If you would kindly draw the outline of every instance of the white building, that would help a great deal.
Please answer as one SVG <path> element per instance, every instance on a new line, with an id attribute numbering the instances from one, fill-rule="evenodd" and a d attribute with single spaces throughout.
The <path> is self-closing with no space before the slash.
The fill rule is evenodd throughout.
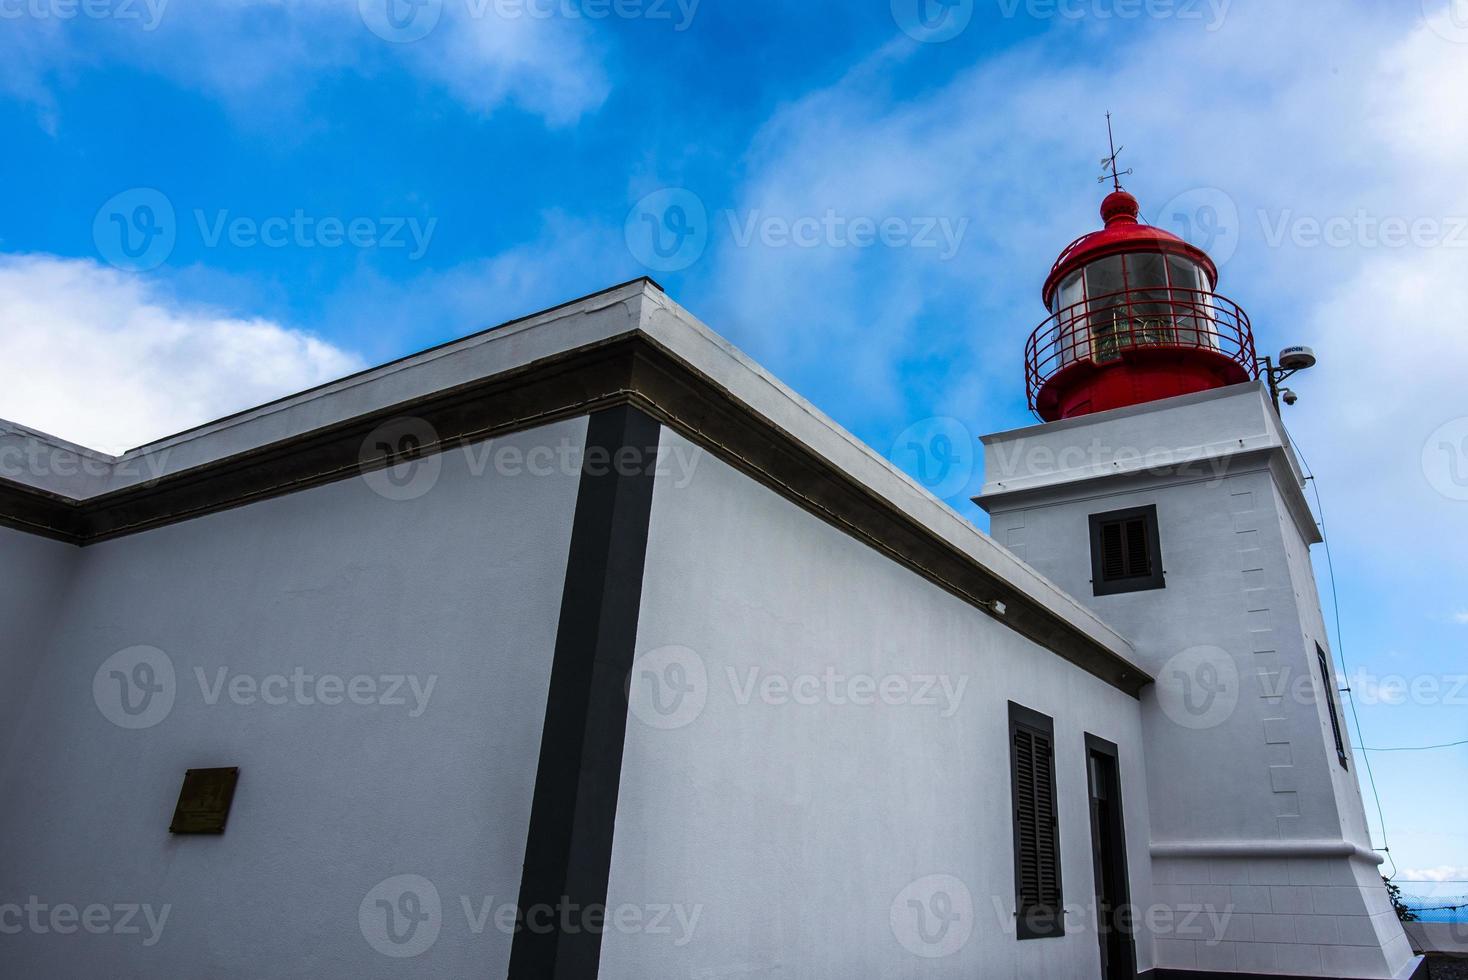
<path id="1" fill-rule="evenodd" d="M 1409 977 L 1421 974 L 1382 887 L 1339 709 L 1308 548 L 1317 540 L 1294 455 L 1256 366 L 1246 320 L 1218 296 L 1212 264 L 1142 225 L 1114 194 L 1105 231 L 1066 253 L 1031 358 L 1036 409 L 1054 421 L 984 439 L 991 539 L 641 280 L 110 458 L 7 423 L 0 427 L 0 605 L 8 625 L 0 668 L 0 974 L 10 977 L 852 978 Z"/>

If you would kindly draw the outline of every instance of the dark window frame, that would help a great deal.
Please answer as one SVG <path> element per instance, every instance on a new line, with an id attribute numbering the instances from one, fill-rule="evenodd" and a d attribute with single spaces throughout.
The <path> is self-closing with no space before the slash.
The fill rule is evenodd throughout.
<path id="1" fill-rule="evenodd" d="M 1014 854 L 1014 891 L 1016 907 L 1016 936 L 1019 941 L 1062 937 L 1065 933 L 1064 900 L 1059 819 L 1060 810 L 1056 787 L 1054 722 L 1051 717 L 1009 701 L 1009 748 L 1011 764 L 1011 808 Z M 1022 793 L 1037 808 L 1036 779 L 1024 784 L 1021 779 L 1018 738 L 1022 733 L 1045 739 L 1048 751 L 1048 791 L 1050 810 L 1050 851 L 1055 889 L 1053 905 L 1039 901 L 1026 905 L 1022 887 L 1025 853 L 1020 806 Z M 1045 854 L 1037 833 L 1035 860 L 1037 878 L 1041 877 Z"/>
<path id="2" fill-rule="evenodd" d="M 1321 679 L 1339 763 L 1343 769 L 1349 771 L 1348 757 L 1337 702 L 1335 685 L 1332 680 L 1332 671 L 1329 655 L 1321 644 L 1316 643 L 1317 656 L 1321 674 Z"/>
<path id="3" fill-rule="evenodd" d="M 1084 736 L 1086 755 L 1086 773 L 1088 803 L 1092 797 L 1092 754 L 1107 756 L 1112 762 L 1114 782 L 1108 789 L 1114 794 L 1114 809 L 1115 823 L 1109 840 L 1105 842 L 1118 857 L 1120 863 L 1119 874 L 1115 881 L 1117 902 L 1113 912 L 1117 919 L 1110 925 L 1122 931 L 1121 950 L 1122 962 L 1116 966 L 1115 972 L 1125 976 L 1135 976 L 1137 923 L 1131 901 L 1130 878 L 1131 864 L 1125 829 L 1125 813 L 1120 754 L 1118 745 L 1087 732 Z"/>
<path id="4" fill-rule="evenodd" d="M 1102 596 L 1160 589 L 1166 588 L 1165 571 L 1163 565 L 1157 510 L 1155 504 L 1090 515 L 1090 528 L 1093 594 Z M 1146 536 L 1146 550 L 1150 567 L 1148 575 L 1131 574 L 1108 578 L 1105 573 L 1106 553 L 1103 538 L 1107 527 L 1119 524 L 1123 526 L 1140 520 Z"/>

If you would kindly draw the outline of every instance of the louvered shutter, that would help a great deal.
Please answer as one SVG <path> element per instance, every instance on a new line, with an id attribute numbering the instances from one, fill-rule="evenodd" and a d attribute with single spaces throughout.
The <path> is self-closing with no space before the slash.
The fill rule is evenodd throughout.
<path id="1" fill-rule="evenodd" d="M 1165 588 L 1156 506 L 1148 506 L 1090 516 L 1093 591 L 1097 596 Z"/>
<path id="2" fill-rule="evenodd" d="M 1114 580 L 1124 577 L 1126 573 L 1123 540 L 1124 534 L 1122 522 L 1113 522 L 1102 526 L 1101 533 L 1103 554 L 1102 559 L 1103 576 L 1107 580 Z"/>
<path id="3" fill-rule="evenodd" d="M 1145 577 L 1151 574 L 1150 546 L 1148 539 L 1146 522 L 1139 517 L 1125 522 L 1125 576 L 1130 577 Z"/>
<path id="4" fill-rule="evenodd" d="M 1039 885 L 1037 904 L 1046 909 L 1058 909 L 1061 899 L 1061 884 L 1059 878 L 1056 803 L 1054 798 L 1053 747 L 1048 737 L 1036 735 L 1034 739 L 1034 781 L 1036 804 L 1036 836 Z"/>
<path id="5" fill-rule="evenodd" d="M 1027 910 L 1040 904 L 1041 880 L 1039 854 L 1040 823 L 1038 816 L 1038 802 L 1035 791 L 1035 736 L 1030 730 L 1018 727 L 1014 731 L 1015 775 L 1015 799 L 1018 842 L 1018 880 L 1019 904 L 1021 915 Z"/>
<path id="6" fill-rule="evenodd" d="M 1063 934 L 1061 915 L 1062 897 L 1055 784 L 1053 727 L 1049 719 L 1011 703 L 1011 735 L 1014 819 L 1016 902 L 1020 939 Z"/>
<path id="7" fill-rule="evenodd" d="M 1342 768 L 1348 769 L 1348 759 L 1338 712 L 1334 687 L 1332 683 L 1328 656 L 1323 648 L 1317 643 L 1317 653 L 1321 677 L 1322 690 L 1325 697 L 1339 763 Z"/>

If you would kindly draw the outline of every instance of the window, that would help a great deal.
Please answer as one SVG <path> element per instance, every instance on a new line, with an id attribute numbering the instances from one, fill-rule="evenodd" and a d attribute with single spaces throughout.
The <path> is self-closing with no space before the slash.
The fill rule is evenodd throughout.
<path id="1" fill-rule="evenodd" d="M 1057 295 L 1057 312 L 1063 312 L 1068 308 L 1080 304 L 1084 299 L 1083 281 L 1081 272 L 1076 272 L 1065 279 L 1060 285 Z"/>
<path id="2" fill-rule="evenodd" d="M 1206 291 L 1208 287 L 1206 274 L 1192 260 L 1176 255 L 1168 255 L 1167 260 L 1170 285 L 1176 291 Z M 1184 301 L 1193 301 L 1190 296 Z"/>
<path id="3" fill-rule="evenodd" d="M 1156 506 L 1138 508 L 1095 515 L 1090 518 L 1094 594 L 1098 596 L 1165 588 L 1165 578 L 1162 563 Z"/>
<path id="4" fill-rule="evenodd" d="M 1083 279 L 1081 272 L 1076 272 L 1064 280 L 1058 288 L 1055 299 L 1057 320 L 1056 325 L 1056 339 L 1059 346 L 1060 362 L 1061 366 L 1090 357 L 1089 338 L 1086 326 Z"/>
<path id="5" fill-rule="evenodd" d="M 1168 269 L 1178 334 L 1177 342 L 1184 345 L 1217 348 L 1219 344 L 1215 326 L 1207 276 L 1194 262 L 1182 256 L 1168 256 Z"/>
<path id="6" fill-rule="evenodd" d="M 1331 680 L 1329 657 L 1321 646 L 1317 644 L 1318 661 L 1321 675 L 1321 682 L 1330 718 L 1338 760 L 1343 769 L 1348 769 L 1348 760 L 1341 728 L 1334 687 Z"/>
<path id="7" fill-rule="evenodd" d="M 1088 302 L 1086 306 L 1094 348 L 1090 355 L 1097 364 L 1115 360 L 1120 356 L 1121 348 L 1127 345 L 1130 335 L 1123 256 L 1118 255 L 1098 259 L 1085 267 L 1085 290 Z"/>
<path id="8" fill-rule="evenodd" d="M 1162 253 L 1144 253 L 1128 254 L 1126 261 L 1128 288 L 1133 291 L 1128 294 L 1130 321 L 1127 325 L 1127 335 L 1123 340 L 1123 346 L 1163 344 L 1173 343 L 1175 337 L 1172 308 L 1167 288 L 1166 260 Z"/>
<path id="9" fill-rule="evenodd" d="M 1054 766 L 1053 722 L 1050 718 L 1011 702 L 1009 706 L 1012 762 L 1017 938 L 1023 940 L 1064 936 L 1064 924 Z"/>

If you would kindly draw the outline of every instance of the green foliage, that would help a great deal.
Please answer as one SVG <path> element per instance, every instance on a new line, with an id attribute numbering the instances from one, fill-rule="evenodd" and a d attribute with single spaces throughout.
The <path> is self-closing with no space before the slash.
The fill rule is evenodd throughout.
<path id="1" fill-rule="evenodd" d="M 1406 906 L 1402 899 L 1400 887 L 1396 885 L 1389 879 L 1383 877 L 1392 906 L 1399 919 L 1404 922 L 1418 921 L 1416 913 Z"/>

